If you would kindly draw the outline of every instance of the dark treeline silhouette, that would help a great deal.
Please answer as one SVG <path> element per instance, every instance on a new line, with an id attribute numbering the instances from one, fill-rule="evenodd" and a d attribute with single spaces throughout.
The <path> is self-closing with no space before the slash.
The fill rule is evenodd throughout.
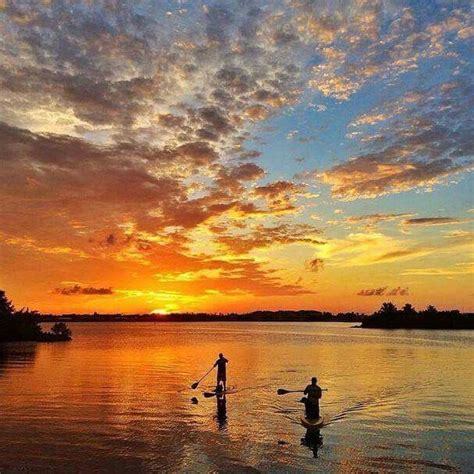
<path id="1" fill-rule="evenodd" d="M 418 311 L 410 304 L 405 304 L 403 308 L 399 310 L 392 302 L 383 303 L 379 311 L 370 316 L 363 317 L 362 326 L 364 328 L 408 329 L 474 329 L 474 314 L 470 313 L 461 313 L 457 310 L 439 311 L 433 306 L 429 306 L 424 310 Z"/>
<path id="2" fill-rule="evenodd" d="M 56 322 L 52 327 L 50 332 L 44 332 L 40 325 L 41 317 L 36 311 L 24 310 L 16 311 L 14 306 L 10 300 L 6 297 L 5 291 L 0 290 L 0 342 L 27 341 L 47 342 L 66 341 L 71 340 L 71 332 L 64 322 Z"/>
<path id="3" fill-rule="evenodd" d="M 296 322 L 361 322 L 365 315 L 351 312 L 334 314 L 327 312 L 314 311 L 310 310 L 290 311 L 285 311 L 257 311 L 243 314 L 233 313 L 219 313 L 215 314 L 205 313 L 173 313 L 165 315 L 151 314 L 129 314 L 125 315 L 120 313 L 114 314 L 69 314 L 57 315 L 45 314 L 41 315 L 41 321 L 46 322 L 60 321 L 77 322 L 193 322 Z"/>

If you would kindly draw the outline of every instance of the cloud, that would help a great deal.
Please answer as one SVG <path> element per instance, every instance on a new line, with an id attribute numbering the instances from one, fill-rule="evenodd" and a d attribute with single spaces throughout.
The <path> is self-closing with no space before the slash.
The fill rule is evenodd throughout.
<path id="1" fill-rule="evenodd" d="M 105 288 L 83 287 L 77 284 L 71 287 L 56 288 L 55 293 L 66 296 L 83 295 L 98 295 L 102 296 L 105 295 L 111 295 L 115 292 L 110 288 Z"/>
<path id="2" fill-rule="evenodd" d="M 308 291 L 300 285 L 287 285 L 271 272 L 248 260 L 230 264 L 211 255 L 193 256 L 189 249 L 190 242 L 186 233 L 206 222 L 232 212 L 249 215 L 274 211 L 259 208 L 244 199 L 245 190 L 240 183 L 256 180 L 263 176 L 263 169 L 251 162 L 227 167 L 214 163 L 214 156 L 208 147 L 198 144 L 166 150 L 129 143 L 105 146 L 88 143 L 82 139 L 48 134 L 37 134 L 2 124 L 0 134 L 3 145 L 1 175 L 5 185 L 0 193 L 9 206 L 0 215 L 6 244 L 26 251 L 90 261 L 87 265 L 94 266 L 96 259 L 110 266 L 112 262 L 140 265 L 140 274 L 145 275 L 153 270 L 185 272 L 211 270 L 232 271 L 232 278 L 224 273 L 218 278 L 203 278 L 193 286 L 189 282 L 181 288 L 185 292 L 194 292 L 197 284 L 201 291 L 218 287 L 224 293 L 230 294 L 236 289 L 254 294 L 301 294 Z M 310 237 L 303 237 L 303 227 L 295 238 L 288 228 L 288 236 L 282 229 L 269 232 L 260 231 L 259 241 L 253 243 L 251 235 L 244 236 L 245 247 L 269 246 L 276 242 L 310 241 Z M 193 184 L 180 176 L 187 167 L 196 165 L 216 176 L 208 190 L 201 187 L 197 197 L 190 197 L 194 192 Z M 86 294 L 87 290 L 65 288 L 70 294 Z M 20 226 L 23 233 L 34 237 L 14 236 Z"/>
<path id="3" fill-rule="evenodd" d="M 356 216 L 350 216 L 344 219 L 345 222 L 351 225 L 356 224 L 364 224 L 367 226 L 375 226 L 382 222 L 389 222 L 412 216 L 414 214 L 406 213 L 377 213 L 373 214 L 369 214 Z"/>
<path id="4" fill-rule="evenodd" d="M 273 26 L 264 10 L 235 2 L 219 5 L 199 4 L 167 17 L 167 6 L 148 1 L 140 8 L 133 2 L 123 2 L 119 8 L 108 5 L 33 4 L 26 8 L 17 2 L 9 2 L 1 14 L 2 30 L 8 35 L 4 40 L 22 50 L 21 56 L 8 49 L 2 50 L 0 113 L 6 122 L 0 125 L 1 169 L 2 201 L 8 204 L 8 212 L 2 211 L 0 222 L 12 246 L 37 249 L 41 253 L 64 253 L 77 258 L 129 261 L 152 267 L 161 263 L 167 252 L 184 266 L 190 243 L 178 239 L 176 229 L 183 235 L 217 218 L 275 215 L 297 209 L 292 197 L 277 193 L 262 195 L 257 206 L 252 184 L 264 176 L 264 168 L 254 163 L 236 162 L 236 156 L 245 161 L 257 159 L 261 152 L 242 148 L 250 127 L 297 100 L 304 82 L 291 50 L 286 50 L 284 35 L 269 35 L 280 43 L 278 56 L 273 40 L 260 42 L 262 27 L 276 29 L 285 24 L 284 18 Z M 125 226 L 133 228 L 126 236 L 120 232 Z M 165 245 L 154 241 L 158 234 Z M 25 236 L 18 237 L 18 228 Z"/>
<path id="5" fill-rule="evenodd" d="M 465 221 L 466 220 L 450 217 L 426 217 L 422 218 L 414 218 L 406 219 L 402 221 L 402 225 L 407 226 L 431 226 L 446 225 L 457 224 Z"/>
<path id="6" fill-rule="evenodd" d="M 472 275 L 474 272 L 474 263 L 470 262 L 463 262 L 450 267 L 443 267 L 435 268 L 437 267 L 418 268 L 408 269 L 403 272 L 402 275 L 413 276 L 441 276 L 439 277 L 462 275 Z"/>
<path id="7" fill-rule="evenodd" d="M 445 16 L 423 27 L 417 22 L 413 9 L 404 8 L 393 17 L 384 22 L 380 14 L 382 10 L 387 15 L 391 14 L 381 9 L 379 4 L 366 2 L 353 9 L 347 8 L 343 15 L 324 17 L 324 10 L 316 1 L 313 5 L 302 1 L 306 16 L 300 27 L 307 36 L 318 39 L 326 45 L 321 48 L 322 61 L 313 67 L 310 85 L 324 95 L 341 100 L 347 100 L 365 86 L 381 78 L 395 80 L 401 75 L 418 68 L 423 61 L 448 54 L 450 47 L 450 36 L 454 33 L 467 37 L 462 33 L 469 23 L 470 13 L 459 9 L 447 12 Z"/>
<path id="8" fill-rule="evenodd" d="M 93 226 L 98 222 L 119 221 L 128 213 L 144 224 L 151 221 L 148 212 L 150 206 L 161 206 L 168 209 L 171 201 L 185 201 L 184 190 L 176 178 L 155 175 L 146 168 L 145 163 L 155 163 L 167 159 L 167 155 L 158 150 L 148 149 L 141 150 L 142 157 L 140 161 L 132 159 L 136 153 L 123 144 L 106 147 L 89 144 L 80 139 L 55 135 L 39 135 L 0 123 L 0 141 L 2 145 L 2 164 L 0 175 L 5 184 L 0 192 L 12 215 L 18 208 L 16 223 L 4 212 L 0 214 L 0 220 L 5 230 L 21 227 L 27 232 L 40 226 L 44 232 L 48 227 L 57 232 L 62 227 L 66 232 L 68 228 L 67 219 Z M 175 163 L 187 164 L 189 158 L 177 154 Z"/>
<path id="9" fill-rule="evenodd" d="M 364 289 L 360 290 L 357 294 L 359 296 L 380 296 L 384 295 L 387 288 L 388 287 L 379 287 L 381 288 L 368 289 Z"/>
<path id="10" fill-rule="evenodd" d="M 252 250 L 256 249 L 267 248 L 276 245 L 286 245 L 299 243 L 318 246 L 325 244 L 319 237 L 320 231 L 313 226 L 306 224 L 291 224 L 284 223 L 274 226 L 257 225 L 253 229 L 242 234 L 221 232 L 216 237 L 216 242 L 224 246 L 226 250 L 236 254 L 246 254 Z"/>
<path id="11" fill-rule="evenodd" d="M 279 199 L 282 195 L 286 195 L 291 192 L 299 191 L 302 189 L 301 185 L 287 181 L 278 181 L 264 186 L 260 186 L 255 188 L 255 194 L 260 197 L 265 197 L 269 199 Z"/>
<path id="12" fill-rule="evenodd" d="M 417 95 L 411 94 L 384 105 L 392 110 L 393 116 L 378 126 L 374 141 L 362 144 L 366 151 L 344 163 L 335 166 L 319 175 L 322 181 L 330 185 L 334 197 L 344 200 L 351 200 L 359 198 L 371 198 L 381 195 L 406 191 L 419 187 L 429 189 L 434 185 L 445 181 L 449 176 L 470 171 L 473 167 L 472 157 L 473 151 L 471 137 L 474 131 L 469 117 L 471 106 L 466 98 L 472 95 L 472 86 L 466 77 L 455 80 L 420 91 Z"/>
<path id="13" fill-rule="evenodd" d="M 238 191 L 242 191 L 241 184 L 245 181 L 256 181 L 263 177 L 265 173 L 261 167 L 253 163 L 245 163 L 234 167 L 222 167 L 217 175 L 216 184 L 220 189 L 224 189 Z"/>
<path id="14" fill-rule="evenodd" d="M 0 232 L 3 241 L 6 245 L 13 246 L 30 253 L 32 251 L 54 256 L 70 258 L 88 258 L 89 254 L 79 249 L 66 246 L 50 246 L 42 244 L 32 238 L 12 236 Z"/>
<path id="15" fill-rule="evenodd" d="M 114 245 L 116 243 L 116 239 L 114 235 L 115 234 L 109 234 L 105 240 L 105 243 L 108 245 Z"/>
<path id="16" fill-rule="evenodd" d="M 392 289 L 386 294 L 389 296 L 405 296 L 409 294 L 409 290 L 406 286 L 405 288 L 399 287 L 397 287 Z"/>
<path id="17" fill-rule="evenodd" d="M 319 272 L 323 270 L 324 268 L 324 261 L 320 258 L 314 258 L 309 261 L 308 262 L 308 266 L 311 271 L 315 272 Z"/>
<path id="18" fill-rule="evenodd" d="M 377 264 L 395 262 L 423 257 L 441 249 L 447 250 L 448 246 L 444 245 L 436 246 L 414 242 L 404 239 L 397 239 L 387 234 L 381 232 L 377 232 L 373 229 L 369 228 L 362 232 L 357 232 L 351 233 L 343 238 L 324 239 L 324 245 L 320 245 L 316 247 L 316 256 L 331 264 L 331 267 L 344 267 L 367 266 Z"/>
<path id="19" fill-rule="evenodd" d="M 359 296 L 405 296 L 409 294 L 408 288 L 397 287 L 390 289 L 386 287 L 382 287 L 370 289 L 362 289 L 356 294 Z"/>
<path id="20" fill-rule="evenodd" d="M 425 249 L 403 249 L 399 250 L 396 250 L 384 253 L 380 255 L 376 256 L 371 260 L 374 262 L 389 262 L 399 260 L 415 258 L 421 256 L 425 255 L 430 252 Z"/>
<path id="21" fill-rule="evenodd" d="M 454 243 L 458 243 L 461 244 L 466 243 L 468 244 L 473 242 L 474 240 L 474 233 L 473 231 L 465 230 L 457 229 L 459 230 L 453 230 L 445 232 L 445 238 Z"/>
<path id="22" fill-rule="evenodd" d="M 275 211 L 291 211 L 296 209 L 294 204 L 296 197 L 305 195 L 306 191 L 306 185 L 281 180 L 262 186 L 255 187 L 254 191 L 255 197 L 262 198 L 266 201 L 269 208 Z"/>

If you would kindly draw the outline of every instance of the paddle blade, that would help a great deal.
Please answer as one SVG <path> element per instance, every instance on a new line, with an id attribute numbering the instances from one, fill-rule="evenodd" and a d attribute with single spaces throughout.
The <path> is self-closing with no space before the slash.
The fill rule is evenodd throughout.
<path id="1" fill-rule="evenodd" d="M 216 394 L 217 393 L 209 392 L 204 392 L 204 394 L 203 394 L 205 398 L 209 398 L 215 396 Z"/>
<path id="2" fill-rule="evenodd" d="M 281 389 L 281 388 L 277 390 L 277 394 L 280 395 L 286 394 L 290 392 L 289 391 L 284 389 Z"/>
<path id="3" fill-rule="evenodd" d="M 192 384 L 191 387 L 192 389 L 196 389 L 198 387 L 199 383 L 200 382 L 196 382 Z"/>

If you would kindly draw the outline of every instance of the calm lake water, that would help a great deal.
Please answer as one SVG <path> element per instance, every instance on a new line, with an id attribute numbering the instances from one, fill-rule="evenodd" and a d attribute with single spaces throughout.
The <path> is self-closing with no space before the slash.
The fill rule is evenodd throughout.
<path id="1" fill-rule="evenodd" d="M 11 344 L 0 348 L 0 472 L 24 470 L 135 472 L 139 471 L 198 472 L 302 472 L 427 472 L 450 471 L 473 472 L 474 413 L 473 334 L 465 331 L 390 331 L 357 329 L 343 323 L 114 323 L 71 323 L 74 339 L 71 343 L 43 344 Z M 305 430 L 298 422 L 303 407 L 298 394 L 276 395 L 277 388 L 302 389 L 315 374 L 325 389 L 321 410 L 330 423 L 317 434 L 305 439 Z M 221 350 L 229 360 L 228 383 L 237 387 L 219 407 L 215 398 L 203 398 L 202 391 L 214 383 L 215 372 L 195 392 L 189 387 L 210 367 Z M 197 404 L 190 402 L 195 395 Z"/>

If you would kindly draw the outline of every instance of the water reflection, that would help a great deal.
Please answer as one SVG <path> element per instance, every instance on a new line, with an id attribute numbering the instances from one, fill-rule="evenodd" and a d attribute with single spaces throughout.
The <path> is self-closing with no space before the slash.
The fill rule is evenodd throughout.
<path id="1" fill-rule="evenodd" d="M 227 405 L 226 395 L 216 395 L 216 406 L 217 408 L 216 419 L 219 431 L 223 431 L 227 429 Z"/>
<path id="2" fill-rule="evenodd" d="M 319 430 L 311 430 L 307 429 L 305 436 L 301 440 L 301 444 L 309 448 L 313 453 L 314 458 L 318 458 L 318 451 L 323 445 L 323 438 Z"/>
<path id="3" fill-rule="evenodd" d="M 197 324 L 107 324 L 81 323 L 73 325 L 74 341 L 70 344 L 46 344 L 1 348 L 0 357 L 0 472 L 16 471 L 20 460 L 25 470 L 64 472 L 73 469 L 79 472 L 115 471 L 198 472 L 240 472 L 244 471 L 277 472 L 363 472 L 432 469 L 424 466 L 448 466 L 466 472 L 474 472 L 470 450 L 474 425 L 470 416 L 474 409 L 472 370 L 467 362 L 473 358 L 472 335 L 451 332 L 409 333 L 354 329 L 342 324 L 215 323 Z M 291 387 L 315 373 L 319 374 L 327 389 L 321 409 L 331 422 L 318 433 L 306 433 L 298 421 L 303 408 L 296 393 L 279 398 L 275 392 L 277 387 Z M 214 399 L 204 397 L 202 392 L 211 386 L 192 390 L 190 384 L 208 369 L 209 359 L 223 349 L 232 362 L 229 380 L 237 389 Z"/>
<path id="4" fill-rule="evenodd" d="M 6 375 L 6 373 L 9 369 L 16 370 L 32 365 L 35 360 L 37 352 L 37 345 L 34 343 L 8 343 L 4 344 L 0 344 L 0 377 Z"/>

